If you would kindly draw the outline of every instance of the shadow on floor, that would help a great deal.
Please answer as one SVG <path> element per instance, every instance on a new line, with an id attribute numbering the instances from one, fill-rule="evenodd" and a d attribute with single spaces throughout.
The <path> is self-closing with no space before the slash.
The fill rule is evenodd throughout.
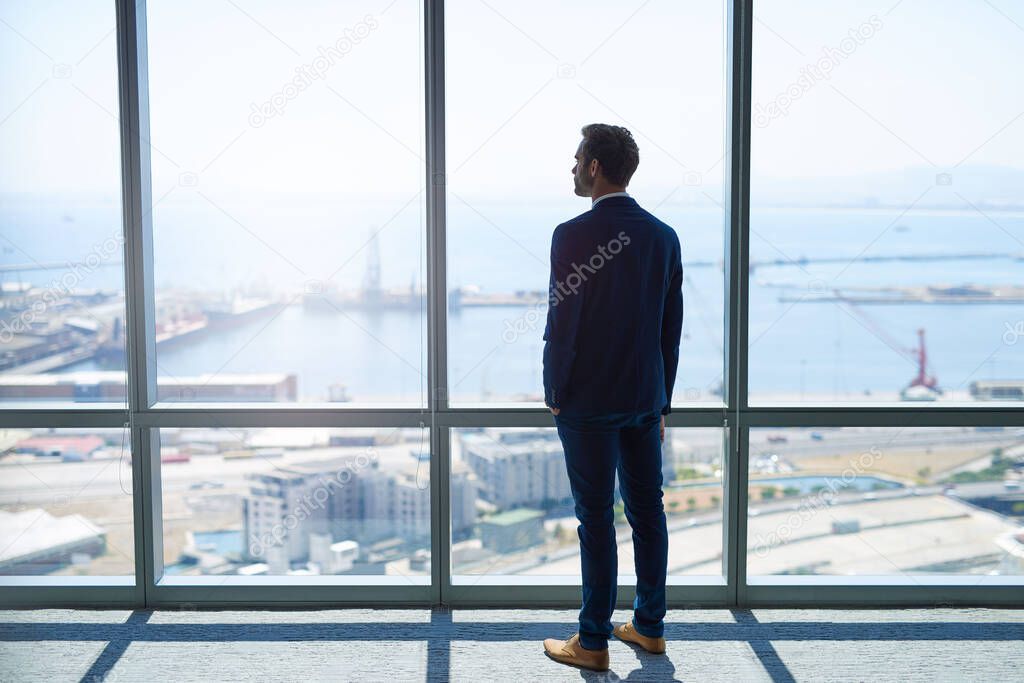
<path id="1" fill-rule="evenodd" d="M 542 655 L 540 642 L 547 637 L 568 637 L 575 628 L 574 622 L 454 622 L 450 610 L 433 610 L 429 624 L 379 621 L 360 623 L 256 623 L 234 624 L 202 623 L 150 624 L 151 610 L 136 610 L 121 624 L 69 622 L 0 623 L 0 642 L 75 641 L 96 641 L 108 643 L 81 680 L 86 681 L 104 680 L 132 642 L 178 642 L 399 641 L 427 641 L 427 677 L 430 681 L 450 679 L 450 644 L 454 641 L 495 643 L 534 640 L 538 645 L 538 665 L 549 663 Z M 670 641 L 747 641 L 771 680 L 781 682 L 794 680 L 771 642 L 791 640 L 808 641 L 915 641 L 1008 641 L 1024 639 L 1024 624 L 1017 622 L 941 622 L 895 621 L 861 622 L 803 621 L 760 623 L 750 610 L 731 609 L 735 623 L 667 623 L 665 637 Z M 675 669 L 669 658 L 632 648 L 640 666 L 624 679 L 613 673 L 579 672 L 584 681 L 650 680 L 675 681 Z"/>

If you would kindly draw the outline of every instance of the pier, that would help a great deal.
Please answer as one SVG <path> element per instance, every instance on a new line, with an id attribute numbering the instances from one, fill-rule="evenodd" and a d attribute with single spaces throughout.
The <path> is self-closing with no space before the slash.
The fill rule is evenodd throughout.
<path id="1" fill-rule="evenodd" d="M 829 302 L 881 305 L 906 304 L 945 304 L 949 305 L 1024 304 L 1024 287 L 1010 286 L 986 287 L 968 284 L 959 286 L 943 285 L 913 287 L 845 288 L 832 290 L 828 292 L 804 294 L 784 294 L 779 297 L 780 302 L 802 302 L 806 303 Z"/>

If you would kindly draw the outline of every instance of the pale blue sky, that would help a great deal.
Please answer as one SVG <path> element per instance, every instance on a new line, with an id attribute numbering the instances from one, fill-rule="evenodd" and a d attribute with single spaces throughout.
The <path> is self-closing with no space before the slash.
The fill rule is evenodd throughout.
<path id="1" fill-rule="evenodd" d="M 418 5 L 411 1 L 301 3 L 151 0 L 149 17 L 154 156 L 154 196 L 176 183 L 181 172 L 199 173 L 202 186 L 223 196 L 275 191 L 407 195 L 421 182 L 422 69 Z M 724 101 L 724 10 L 720 2 L 516 2 L 448 1 L 448 157 L 451 188 L 468 196 L 502 196 L 515 191 L 553 200 L 571 193 L 569 172 L 580 124 L 598 120 L 630 125 L 641 148 L 642 162 L 631 189 L 653 199 L 684 185 L 672 199 L 706 203 L 721 197 Z M 1020 166 L 1024 144 L 1024 108 L 1024 8 L 1004 0 L 962 0 L 823 3 L 759 0 L 756 5 L 754 103 L 766 103 L 799 77 L 801 69 L 875 14 L 882 28 L 793 104 L 788 114 L 755 131 L 753 174 L 757 178 L 844 177 L 921 166 L 989 165 Z M 113 1 L 0 1 L 0 150 L 0 191 L 117 192 L 118 145 Z M 307 91 L 259 129 L 249 126 L 250 106 L 274 96 L 304 63 L 370 14 L 380 25 Z"/>

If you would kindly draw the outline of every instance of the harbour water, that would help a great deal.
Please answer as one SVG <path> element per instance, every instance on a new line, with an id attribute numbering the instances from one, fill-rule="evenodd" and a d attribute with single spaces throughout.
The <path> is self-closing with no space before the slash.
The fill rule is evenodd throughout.
<path id="1" fill-rule="evenodd" d="M 782 261 L 751 272 L 750 315 L 750 383 L 752 396 L 787 395 L 839 399 L 855 396 L 896 394 L 917 372 L 908 353 L 917 343 L 917 329 L 925 329 L 930 369 L 942 387 L 964 391 L 974 379 L 1024 378 L 1024 342 L 1009 334 L 1024 317 L 1024 306 L 986 302 L 956 305 L 916 302 L 882 306 L 809 300 L 840 287 L 1019 286 L 1024 282 L 1024 214 L 924 210 L 872 209 L 761 209 L 752 215 L 751 261 Z M 328 203 L 296 212 L 289 206 L 225 206 L 233 219 L 193 204 L 159 206 L 154 214 L 156 292 L 161 300 L 183 292 L 221 298 L 234 292 L 277 297 L 293 305 L 158 350 L 159 371 L 171 375 L 284 372 L 297 374 L 299 400 L 326 400 L 331 385 L 343 384 L 352 400 L 421 403 L 426 391 L 426 318 L 422 309 L 352 310 L 302 306 L 299 297 L 313 287 L 353 291 L 365 286 L 369 251 L 378 249 L 382 287 L 416 289 L 425 281 L 423 215 L 418 203 L 393 202 L 342 208 Z M 586 209 L 579 199 L 530 207 L 508 202 L 449 202 L 448 289 L 475 285 L 483 293 L 502 294 L 546 288 L 550 234 L 554 226 Z M 449 381 L 454 401 L 535 399 L 540 393 L 543 312 L 530 305 L 452 309 L 448 316 Z M 684 337 L 676 396 L 684 400 L 714 400 L 723 365 L 724 317 L 724 231 L 720 209 L 667 204 L 656 209 L 640 195 L 637 199 L 680 232 L 685 263 L 703 263 L 686 268 Z M 78 261 L 120 228 L 117 205 L 108 201 L 48 203 L 6 200 L 0 207 L 0 219 L 9 242 L 0 256 L 2 264 Z M 121 273 L 116 260 L 90 271 L 77 288 L 121 289 Z M 974 260 L 872 261 L 864 256 L 911 254 L 950 255 L 983 252 L 1006 256 Z M 4 282 L 51 283 L 60 272 L 3 272 Z M 90 369 L 97 366 L 89 361 L 65 369 Z"/>

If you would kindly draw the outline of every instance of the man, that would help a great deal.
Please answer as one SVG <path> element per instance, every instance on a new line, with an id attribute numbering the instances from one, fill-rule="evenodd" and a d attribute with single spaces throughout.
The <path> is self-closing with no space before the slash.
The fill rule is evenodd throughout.
<path id="1" fill-rule="evenodd" d="M 640 207 L 625 190 L 639 163 L 638 147 L 627 128 L 602 124 L 584 126 L 573 169 L 576 196 L 592 197 L 592 209 L 556 227 L 552 239 L 549 307 L 544 338 L 544 392 L 563 446 L 579 527 L 583 588 L 578 633 L 566 641 L 544 640 L 545 653 L 556 661 L 601 672 L 608 669 L 607 639 L 612 635 L 655 653 L 665 652 L 664 626 L 668 536 L 662 498 L 661 447 L 676 374 L 683 313 L 681 248 L 675 230 Z M 613 505 L 616 471 L 626 518 L 632 527 L 637 584 L 632 621 L 612 628 L 611 618 L 616 601 L 617 555 Z"/>

